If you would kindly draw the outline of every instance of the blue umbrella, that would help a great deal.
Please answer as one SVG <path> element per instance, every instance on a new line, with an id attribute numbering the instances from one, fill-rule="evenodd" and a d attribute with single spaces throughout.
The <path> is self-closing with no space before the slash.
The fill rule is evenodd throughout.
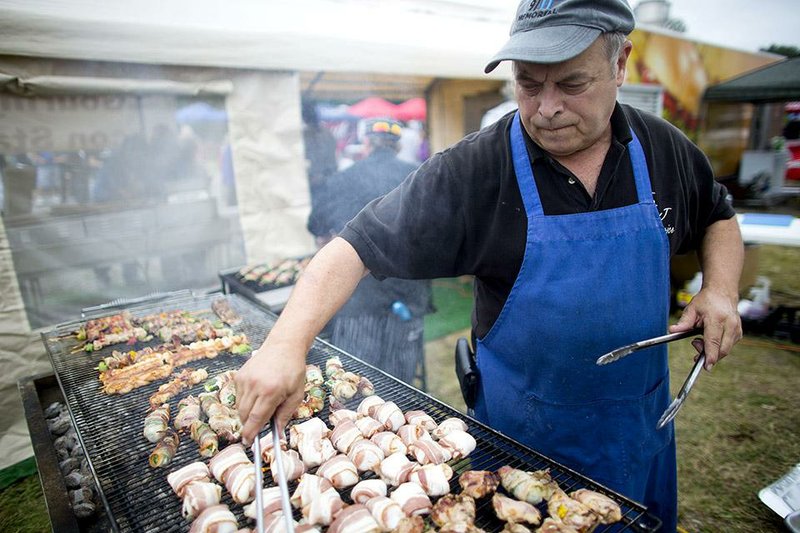
<path id="1" fill-rule="evenodd" d="M 188 124 L 202 122 L 227 122 L 227 115 L 226 111 L 214 107 L 204 102 L 196 102 L 183 107 L 177 111 L 175 115 L 176 121 L 180 124 Z"/>

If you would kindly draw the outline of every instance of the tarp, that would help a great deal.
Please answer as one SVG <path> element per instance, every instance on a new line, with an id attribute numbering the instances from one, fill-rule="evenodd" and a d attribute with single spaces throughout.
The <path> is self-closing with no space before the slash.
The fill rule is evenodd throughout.
<path id="1" fill-rule="evenodd" d="M 788 101 L 800 99 L 800 57 L 796 57 L 777 62 L 707 88 L 702 99 L 708 101 L 747 102 L 757 104 L 764 103 Z"/>

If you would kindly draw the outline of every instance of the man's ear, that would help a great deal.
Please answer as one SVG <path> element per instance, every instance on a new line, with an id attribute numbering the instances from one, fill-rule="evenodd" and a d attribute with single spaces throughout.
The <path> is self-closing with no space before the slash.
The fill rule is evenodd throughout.
<path id="1" fill-rule="evenodd" d="M 623 45 L 616 63 L 616 84 L 618 88 L 623 84 L 626 76 L 627 62 L 632 50 L 633 45 L 630 40 L 626 40 Z"/>

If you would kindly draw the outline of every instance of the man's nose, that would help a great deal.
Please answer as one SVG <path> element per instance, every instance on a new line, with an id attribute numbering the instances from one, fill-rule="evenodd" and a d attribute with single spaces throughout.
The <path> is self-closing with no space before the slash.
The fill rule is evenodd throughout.
<path id="1" fill-rule="evenodd" d="M 539 103 L 538 112 L 544 119 L 552 119 L 563 110 L 563 100 L 560 91 L 554 86 L 544 86 L 539 95 Z"/>

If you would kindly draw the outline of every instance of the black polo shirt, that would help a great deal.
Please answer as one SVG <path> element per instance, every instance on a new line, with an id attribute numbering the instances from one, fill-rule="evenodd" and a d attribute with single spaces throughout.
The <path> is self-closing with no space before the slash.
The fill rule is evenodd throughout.
<path id="1" fill-rule="evenodd" d="M 353 245 L 367 268 L 377 277 L 426 278 L 454 277 L 467 274 L 475 276 L 475 307 L 472 318 L 474 334 L 483 338 L 499 315 L 518 274 L 526 248 L 527 218 L 514 171 L 510 147 L 509 131 L 514 112 L 429 159 L 393 191 L 367 205 L 339 234 Z M 682 132 L 661 118 L 618 103 L 611 118 L 613 140 L 599 175 L 594 197 L 590 196 L 576 177 L 525 136 L 536 182 L 546 216 L 610 209 L 635 204 L 637 196 L 628 149 L 632 129 L 643 146 L 655 201 L 669 239 L 671 254 L 682 253 L 698 248 L 709 224 L 735 216 L 724 187 L 716 182 L 707 158 Z"/>

